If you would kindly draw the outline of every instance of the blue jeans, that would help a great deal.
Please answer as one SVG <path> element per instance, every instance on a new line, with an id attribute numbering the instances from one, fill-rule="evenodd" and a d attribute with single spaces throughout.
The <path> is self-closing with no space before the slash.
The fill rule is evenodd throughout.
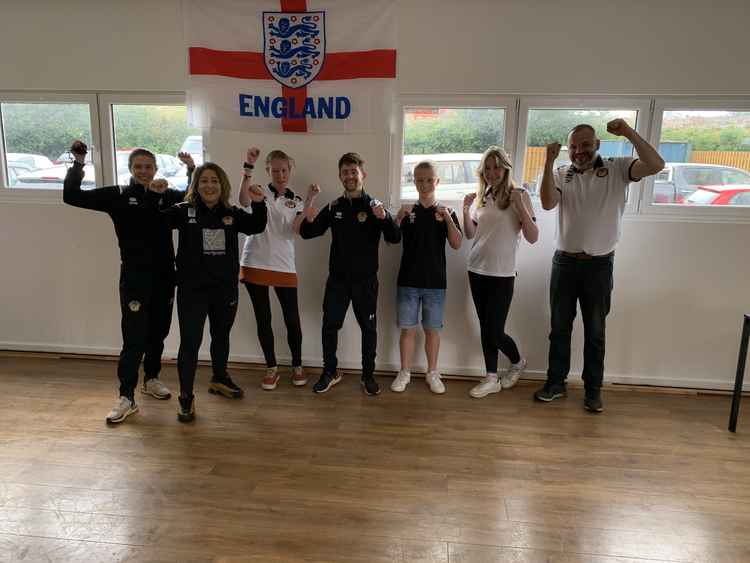
<path id="1" fill-rule="evenodd" d="M 415 328 L 419 323 L 419 313 L 421 308 L 422 318 L 422 325 L 424 329 L 438 330 L 443 328 L 444 308 L 446 289 L 417 288 L 397 286 L 397 322 L 400 329 Z"/>
<path id="2" fill-rule="evenodd" d="M 564 384 L 570 369 L 570 353 L 572 329 L 579 301 L 584 327 L 584 356 L 583 381 L 587 390 L 597 390 L 602 386 L 604 366 L 606 318 L 610 310 L 613 281 L 614 252 L 607 255 L 584 259 L 569 257 L 557 251 L 553 258 L 550 287 L 551 325 L 547 378 L 548 384 Z"/>

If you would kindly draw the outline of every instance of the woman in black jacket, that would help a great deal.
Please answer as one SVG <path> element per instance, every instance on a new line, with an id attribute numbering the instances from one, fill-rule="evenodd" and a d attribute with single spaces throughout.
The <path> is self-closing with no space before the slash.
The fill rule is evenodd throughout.
<path id="1" fill-rule="evenodd" d="M 261 232 L 266 228 L 267 212 L 263 194 L 258 187 L 250 190 L 252 214 L 229 204 L 231 187 L 225 171 L 216 164 L 208 162 L 196 169 L 184 202 L 167 210 L 170 226 L 179 230 L 179 243 L 177 255 L 177 303 L 180 332 L 180 343 L 178 355 L 178 370 L 180 382 L 180 408 L 178 419 L 183 422 L 193 421 L 195 415 L 193 389 L 195 374 L 205 321 L 208 316 L 211 336 L 210 349 L 213 373 L 208 391 L 239 399 L 244 393 L 232 380 L 227 371 L 230 332 L 237 311 L 239 262 L 238 233 L 249 235 Z"/>

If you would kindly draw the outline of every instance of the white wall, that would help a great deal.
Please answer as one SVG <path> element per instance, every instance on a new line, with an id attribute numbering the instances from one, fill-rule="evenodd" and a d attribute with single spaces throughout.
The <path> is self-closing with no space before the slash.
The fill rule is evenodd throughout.
<path id="1" fill-rule="evenodd" d="M 438 2 L 411 0 L 399 4 L 399 90 L 404 93 L 422 93 L 663 94 L 750 95 L 750 79 L 746 59 L 746 1 L 728 0 L 712 7 L 699 0 L 632 1 L 627 4 L 576 0 L 565 3 L 541 0 Z M 616 257 L 613 311 L 608 321 L 607 380 L 712 388 L 728 387 L 733 379 L 742 313 L 750 310 L 746 281 L 750 276 L 746 247 L 750 225 L 658 222 L 628 218 Z M 120 344 L 116 276 L 119 262 L 111 224 L 106 216 L 63 206 L 0 202 L 2 276 L 0 280 L 0 348 L 116 353 Z M 181 91 L 185 86 L 185 63 L 179 2 L 121 2 L 69 1 L 4 2 L 0 8 L 0 89 L 12 90 Z M 335 160 L 346 150 L 358 150 L 368 161 L 368 191 L 386 200 L 389 139 L 385 135 L 307 137 L 296 135 L 252 135 L 211 130 L 207 141 L 212 157 L 234 174 L 247 145 L 285 149 L 297 159 L 296 186 L 320 181 L 325 201 L 338 195 Z M 553 248 L 554 216 L 541 213 L 542 238 L 536 246 L 522 246 L 515 297 L 508 328 L 529 357 L 531 370 L 541 374 L 546 368 L 549 264 Z M 466 245 L 459 253 L 449 252 L 449 292 L 441 362 L 445 373 L 481 374 L 482 365 L 477 329 L 465 274 Z M 329 238 L 297 242 L 305 362 L 319 366 L 321 300 L 327 265 Z M 395 369 L 398 357 L 394 312 L 395 276 L 401 249 L 382 245 L 378 367 Z M 260 352 L 246 295 L 231 339 L 234 359 L 260 361 Z M 351 315 L 339 340 L 342 364 L 351 368 L 359 364 L 359 333 Z M 274 308 L 279 358 L 288 358 L 279 310 Z M 581 326 L 574 337 L 574 371 L 580 371 Z M 175 325 L 166 347 L 173 355 L 178 342 Z M 585 25 L 587 36 L 575 29 Z"/>

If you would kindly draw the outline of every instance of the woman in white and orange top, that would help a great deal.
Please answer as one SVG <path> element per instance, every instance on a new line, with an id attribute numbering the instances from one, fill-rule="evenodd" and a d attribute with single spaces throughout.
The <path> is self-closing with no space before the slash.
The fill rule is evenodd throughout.
<path id="1" fill-rule="evenodd" d="M 473 240 L 468 262 L 468 272 L 471 291 L 479 320 L 482 346 L 487 376 L 469 392 L 472 397 L 478 398 L 514 387 L 527 363 L 521 355 L 512 337 L 505 332 L 505 325 L 512 299 L 516 274 L 516 255 L 521 235 L 532 245 L 538 239 L 539 233 L 528 191 L 516 187 L 511 177 L 512 164 L 506 152 L 501 147 L 491 146 L 483 153 L 478 172 L 479 179 L 477 192 L 466 196 L 464 200 L 464 232 L 467 238 Z M 505 375 L 498 378 L 498 350 L 508 357 L 510 365 Z"/>
<path id="2" fill-rule="evenodd" d="M 267 366 L 266 374 L 262 382 L 262 389 L 271 390 L 277 386 L 279 378 L 275 353 L 269 294 L 269 287 L 273 287 L 280 303 L 287 332 L 287 338 L 292 358 L 292 383 L 296 386 L 304 386 L 308 380 L 302 368 L 301 353 L 302 338 L 298 305 L 294 239 L 302 219 L 303 200 L 288 187 L 294 160 L 281 150 L 273 150 L 268 155 L 264 165 L 272 181 L 262 189 L 266 197 L 268 216 L 266 231 L 247 237 L 241 259 L 240 281 L 244 283 L 252 302 L 256 318 L 258 336 Z M 256 148 L 250 148 L 247 152 L 242 185 L 240 189 L 239 199 L 242 206 L 249 205 L 252 172 L 260 151 Z"/>

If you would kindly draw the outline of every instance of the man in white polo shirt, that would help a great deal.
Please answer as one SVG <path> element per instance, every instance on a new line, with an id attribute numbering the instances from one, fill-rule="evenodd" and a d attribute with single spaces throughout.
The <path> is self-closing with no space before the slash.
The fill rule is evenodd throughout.
<path id="1" fill-rule="evenodd" d="M 601 389 L 604 368 L 606 316 L 609 312 L 613 278 L 614 251 L 621 232 L 621 224 L 629 184 L 663 170 L 664 162 L 659 153 L 622 119 L 615 119 L 607 124 L 608 132 L 625 138 L 632 143 L 638 155 L 637 159 L 630 157 L 604 159 L 598 153 L 600 142 L 592 125 L 582 124 L 572 129 L 568 137 L 568 149 L 572 164 L 554 169 L 553 164 L 560 151 L 560 143 L 547 144 L 546 161 L 540 189 L 542 207 L 547 210 L 558 208 L 557 248 L 553 260 L 550 285 L 551 325 L 547 378 L 545 385 L 534 394 L 537 400 L 547 402 L 566 396 L 566 380 L 570 367 L 570 346 L 573 323 L 579 301 L 584 327 L 584 356 L 583 379 L 585 387 L 584 408 L 591 412 L 603 412 Z"/>

